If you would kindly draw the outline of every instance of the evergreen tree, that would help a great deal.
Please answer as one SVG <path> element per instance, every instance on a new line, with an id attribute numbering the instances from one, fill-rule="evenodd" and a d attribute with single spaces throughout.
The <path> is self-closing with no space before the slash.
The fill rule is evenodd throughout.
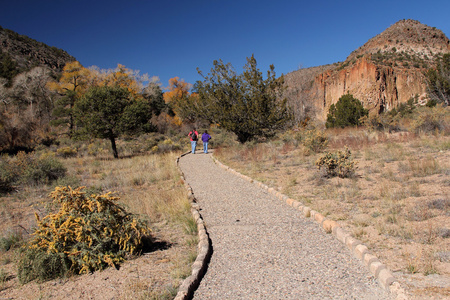
<path id="1" fill-rule="evenodd" d="M 118 153 L 116 145 L 116 138 L 123 134 L 128 133 L 132 134 L 152 130 L 152 125 L 150 124 L 151 112 L 151 108 L 148 102 L 141 99 L 136 100 L 126 88 L 118 87 L 100 86 L 102 87 L 91 87 L 82 98 L 75 103 L 74 112 L 79 132 L 82 136 L 89 136 L 106 139 L 110 140 L 114 157 L 118 159 Z"/>
<path id="2" fill-rule="evenodd" d="M 267 73 L 267 77 L 265 80 L 257 65 L 256 60 L 253 55 L 247 61 L 243 74 L 237 75 L 230 64 L 225 64 L 221 61 L 214 61 L 214 67 L 203 82 L 198 81 L 194 87 L 198 94 L 197 103 L 197 112 L 202 118 L 207 120 L 235 133 L 239 142 L 244 143 L 250 140 L 260 137 L 268 138 L 274 135 L 276 131 L 284 127 L 291 115 L 287 108 L 286 99 L 280 100 L 283 87 L 283 77 L 276 79 L 273 64 Z"/>
<path id="3" fill-rule="evenodd" d="M 337 103 L 330 106 L 329 112 L 327 116 L 326 127 L 329 128 L 335 127 L 339 127 L 343 128 L 349 126 L 360 126 L 360 118 L 368 115 L 368 110 L 364 109 L 364 108 L 361 102 L 350 94 L 347 94 L 340 97 Z"/>
<path id="4" fill-rule="evenodd" d="M 151 82 L 142 90 L 141 94 L 142 96 L 149 104 L 150 105 L 152 114 L 157 116 L 161 114 L 166 108 L 166 104 L 163 97 L 163 93 L 161 88 L 157 83 Z"/>
<path id="5" fill-rule="evenodd" d="M 56 102 L 53 115 L 56 119 L 52 121 L 52 125 L 58 126 L 65 125 L 68 127 L 68 133 L 69 137 L 73 136 L 75 128 L 73 110 L 75 104 L 81 96 L 88 88 L 89 84 L 90 71 L 82 66 L 78 61 L 73 61 L 65 65 L 63 72 L 58 82 L 52 82 L 48 84 L 50 90 L 58 92 L 61 96 Z"/>
<path id="6" fill-rule="evenodd" d="M 426 74 L 427 82 L 427 92 L 431 102 L 438 103 L 442 103 L 446 106 L 450 105 L 450 54 L 445 54 L 442 58 L 437 60 L 437 68 L 429 70 Z"/>
<path id="7" fill-rule="evenodd" d="M 6 78 L 8 81 L 6 85 L 8 87 L 12 86 L 12 81 L 15 76 L 19 73 L 18 65 L 11 57 L 8 53 L 1 53 L 0 51 L 0 77 Z"/>

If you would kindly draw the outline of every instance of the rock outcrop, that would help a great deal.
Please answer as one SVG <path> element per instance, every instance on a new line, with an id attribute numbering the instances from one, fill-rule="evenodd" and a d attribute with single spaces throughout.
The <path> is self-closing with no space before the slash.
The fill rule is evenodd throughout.
<path id="1" fill-rule="evenodd" d="M 18 73 L 25 71 L 37 66 L 44 66 L 55 71 L 61 71 L 66 63 L 76 59 L 65 51 L 55 47 L 51 47 L 28 37 L 17 33 L 11 30 L 0 27 L 0 55 L 9 55 L 19 68 Z"/>
<path id="2" fill-rule="evenodd" d="M 382 33 L 371 39 L 364 45 L 351 53 L 345 62 L 322 67 L 318 67 L 300 70 L 287 74 L 285 80 L 287 87 L 287 96 L 296 113 L 297 117 L 307 115 L 314 116 L 321 120 L 325 119 L 330 105 L 336 103 L 342 95 L 349 93 L 358 99 L 372 112 L 381 112 L 390 110 L 407 101 L 412 97 L 418 96 L 421 101 L 426 102 L 426 86 L 424 72 L 429 68 L 433 67 L 435 57 L 450 52 L 450 41 L 441 31 L 413 20 L 402 20 L 391 26 Z"/>

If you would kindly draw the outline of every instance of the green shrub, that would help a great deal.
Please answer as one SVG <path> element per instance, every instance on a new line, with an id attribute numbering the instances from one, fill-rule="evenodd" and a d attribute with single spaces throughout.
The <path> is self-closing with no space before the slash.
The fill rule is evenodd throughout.
<path id="1" fill-rule="evenodd" d="M 438 104 L 437 100 L 433 99 L 431 99 L 427 101 L 426 106 L 432 108 L 430 107 L 434 107 Z"/>
<path id="2" fill-rule="evenodd" d="M 24 152 L 20 152 L 14 157 L 10 158 L 6 156 L 2 156 L 0 159 L 0 193 L 10 192 L 16 186 L 20 184 L 41 184 L 50 182 L 64 177 L 67 170 L 61 162 L 51 156 L 43 156 L 39 158 L 33 153 L 27 154 Z"/>
<path id="3" fill-rule="evenodd" d="M 368 116 L 361 118 L 361 121 L 364 126 L 371 131 L 382 131 L 386 130 L 390 132 L 393 131 L 399 131 L 400 129 L 399 123 L 397 119 L 393 117 L 390 113 L 383 113 L 381 114 L 372 114 Z"/>
<path id="4" fill-rule="evenodd" d="M 327 116 L 326 127 L 329 128 L 339 127 L 343 128 L 349 126 L 359 126 L 361 123 L 360 119 L 363 117 L 368 115 L 368 110 L 364 109 L 364 108 L 361 102 L 350 94 L 347 94 L 340 97 L 337 103 L 330 106 L 329 112 Z"/>
<path id="5" fill-rule="evenodd" d="M 181 149 L 181 145 L 177 143 L 173 142 L 170 138 L 168 139 L 166 139 L 157 145 L 158 149 L 156 150 L 159 152 L 165 152 L 176 151 Z"/>
<path id="6" fill-rule="evenodd" d="M 38 226 L 34 233 L 34 239 L 27 244 L 23 257 L 19 264 L 19 280 L 24 283 L 35 279 L 45 279 L 63 275 L 69 270 L 81 274 L 103 269 L 109 266 L 117 267 L 123 261 L 127 255 L 136 253 L 142 249 L 144 242 L 149 241 L 150 230 L 146 224 L 134 215 L 129 213 L 121 206 L 115 203 L 119 198 L 111 196 L 111 193 L 100 195 L 88 195 L 80 188 L 74 190 L 69 187 L 58 187 L 50 194 L 54 203 L 60 206 L 58 213 L 48 215 L 41 220 L 36 214 Z M 54 272 L 59 266 L 65 272 Z M 63 268 L 65 264 L 68 268 Z"/>
<path id="7" fill-rule="evenodd" d="M 49 182 L 65 176 L 67 170 L 61 162 L 53 158 L 47 158 L 43 159 L 39 159 L 34 161 L 26 168 L 22 179 L 26 182 L 40 184 Z"/>
<path id="8" fill-rule="evenodd" d="M 19 170 L 19 182 L 26 184 L 41 184 L 49 182 L 65 176 L 67 170 L 61 162 L 53 157 L 49 156 L 44 156 L 39 158 L 33 153 L 27 154 L 23 152 L 19 152 L 10 162 L 13 166 Z"/>
<path id="9" fill-rule="evenodd" d="M 9 280 L 13 278 L 14 277 L 10 275 L 5 271 L 6 270 L 0 269 L 0 291 L 4 290 L 5 288 L 5 283 Z"/>
<path id="10" fill-rule="evenodd" d="M 448 110 L 440 104 L 436 106 L 429 108 L 425 107 L 418 111 L 417 115 L 412 125 L 413 132 L 418 133 L 435 133 L 440 132 L 446 134 L 450 134 L 450 114 Z"/>
<path id="11" fill-rule="evenodd" d="M 280 140 L 284 142 L 285 143 L 290 143 L 296 146 L 301 142 L 303 138 L 302 133 L 299 129 L 295 129 L 293 130 L 289 130 L 282 132 L 279 136 Z"/>
<path id="12" fill-rule="evenodd" d="M 337 176 L 341 178 L 348 178 L 354 176 L 355 171 L 356 167 L 356 163 L 352 159 L 350 150 L 346 147 L 343 151 L 339 150 L 333 153 L 327 152 L 323 155 L 316 161 L 316 165 L 318 166 L 319 170 L 323 167 L 326 169 L 326 173 L 328 177 L 333 177 Z"/>
<path id="13" fill-rule="evenodd" d="M 70 266 L 70 262 L 67 257 L 67 256 L 62 253 L 47 252 L 36 249 L 24 248 L 20 255 L 18 273 L 19 281 L 23 284 L 36 279 L 40 282 L 57 278 L 62 277 L 68 273 Z"/>
<path id="14" fill-rule="evenodd" d="M 446 106 L 450 106 L 450 54 L 448 53 L 436 58 L 436 68 L 428 70 L 426 74 L 427 93 L 431 100 L 437 103 L 441 103 Z"/>
<path id="15" fill-rule="evenodd" d="M 7 251 L 13 248 L 19 247 L 23 241 L 23 237 L 20 233 L 11 231 L 13 232 L 9 232 L 6 236 L 0 238 L 0 250 Z"/>
<path id="16" fill-rule="evenodd" d="M 208 147 L 211 148 L 227 147 L 233 145 L 236 141 L 236 135 L 232 132 L 226 130 L 222 128 L 214 126 L 211 126 L 209 133 L 212 137 L 212 138 L 209 142 Z M 203 131 L 199 132 L 199 134 L 204 132 Z"/>
<path id="17" fill-rule="evenodd" d="M 19 177 L 19 172 L 17 167 L 16 169 L 13 165 L 9 163 L 9 158 L 5 155 L 0 158 L 0 193 L 5 193 L 9 192 L 14 189 L 13 188 L 15 184 L 17 184 Z"/>
<path id="18" fill-rule="evenodd" d="M 412 115 L 415 109 L 418 102 L 419 97 L 420 96 L 416 95 L 415 96 L 410 98 L 406 103 L 400 103 L 398 107 L 391 110 L 389 113 L 392 117 L 398 115 L 403 118 Z"/>
<path id="19" fill-rule="evenodd" d="M 65 157 L 63 158 L 73 157 L 77 156 L 77 149 L 75 148 L 69 147 L 71 146 L 67 146 L 65 147 L 64 147 L 57 149 L 57 152 L 58 156 Z"/>
<path id="20" fill-rule="evenodd" d="M 74 175 L 69 175 L 71 176 L 66 176 L 58 178 L 58 179 L 53 181 L 51 185 L 53 189 L 54 188 L 58 186 L 71 186 L 73 187 L 80 186 L 80 179 Z"/>
<path id="21" fill-rule="evenodd" d="M 105 142 L 104 140 L 99 140 L 97 139 L 90 143 L 86 146 L 84 145 L 85 155 L 96 157 L 108 150 L 108 146 Z"/>
<path id="22" fill-rule="evenodd" d="M 314 130 L 308 130 L 305 134 L 302 140 L 303 145 L 309 150 L 314 152 L 317 153 L 323 151 L 326 147 L 328 143 L 328 139 L 323 131 L 321 131 L 313 129 Z"/>

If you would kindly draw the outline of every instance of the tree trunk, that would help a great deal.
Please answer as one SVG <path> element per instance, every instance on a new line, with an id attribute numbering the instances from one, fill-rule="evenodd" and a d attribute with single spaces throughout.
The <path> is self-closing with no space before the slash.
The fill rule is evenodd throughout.
<path id="1" fill-rule="evenodd" d="M 114 158 L 118 159 L 119 158 L 117 149 L 114 135 L 110 135 L 110 139 L 113 153 Z"/>

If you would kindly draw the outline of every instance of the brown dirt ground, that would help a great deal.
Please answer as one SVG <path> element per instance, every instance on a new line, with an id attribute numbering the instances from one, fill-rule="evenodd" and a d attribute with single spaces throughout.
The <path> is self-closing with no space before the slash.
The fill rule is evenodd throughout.
<path id="1" fill-rule="evenodd" d="M 392 270 L 412 299 L 444 299 L 450 296 L 450 137 L 444 137 L 423 139 L 415 137 L 390 136 L 369 141 L 336 140 L 331 142 L 328 149 L 342 149 L 344 144 L 349 144 L 354 158 L 358 162 L 356 175 L 354 179 L 324 178 L 314 164 L 319 154 L 306 155 L 302 147 L 286 143 L 259 145 L 235 151 L 217 150 L 215 155 L 222 161 L 241 172 L 274 187 L 293 198 L 335 220 L 361 241 Z M 161 247 L 124 263 L 119 270 L 111 268 L 88 275 L 75 276 L 43 283 L 34 282 L 24 285 L 18 283 L 14 262 L 15 251 L 0 252 L 0 271 L 7 275 L 0 283 L 0 298 L 17 299 L 172 299 L 180 282 L 179 272 L 190 273 L 189 265 L 180 265 L 189 251 L 185 234 L 180 226 L 162 223 L 151 225 Z M 34 212 L 43 209 L 42 204 L 48 193 L 46 189 L 30 188 L 22 193 L 0 199 L 0 230 L 23 231 L 15 224 L 20 224 L 25 228 L 30 228 L 34 221 Z M 32 193 L 34 201 L 28 201 Z"/>
<path id="2" fill-rule="evenodd" d="M 22 286 L 18 281 L 16 267 L 12 261 L 0 266 L 9 276 L 8 280 L 1 285 L 0 299 L 173 299 L 181 280 L 173 278 L 179 276 L 173 272 L 180 272 L 178 262 L 189 250 L 183 240 L 184 235 L 179 228 L 169 228 L 167 224 L 162 226 L 157 236 L 157 247 L 152 251 L 124 262 L 119 269 L 110 268 L 90 274 L 53 280 L 41 283 L 35 281 Z M 182 272 L 190 271 L 190 265 L 182 266 Z M 5 263 L 8 253 L 3 253 L 0 259 Z"/>
<path id="3" fill-rule="evenodd" d="M 41 283 L 36 281 L 21 285 L 17 277 L 17 268 L 15 263 L 18 259 L 18 249 L 0 252 L 0 299 L 173 299 L 183 278 L 190 275 L 191 271 L 190 263 L 195 259 L 194 255 L 197 244 L 197 238 L 185 232 L 184 224 L 162 219 L 150 224 L 154 241 L 154 248 L 140 256 L 132 257 L 121 265 L 120 269 L 111 268 L 85 275 L 73 275 L 66 278 L 53 280 Z M 6 236 L 10 231 L 23 234 L 26 239 L 32 227 L 36 225 L 34 213 L 45 214 L 46 210 L 45 206 L 49 201 L 48 193 L 52 190 L 49 186 L 20 187 L 20 191 L 12 193 L 8 196 L 0 197 L 0 236 Z M 144 198 L 143 194 L 160 195 L 168 198 L 166 191 L 147 183 L 141 186 L 129 186 L 121 188 L 121 195 Z M 93 181 L 94 175 L 86 175 L 89 166 L 95 166 L 96 161 L 92 159 L 86 161 L 74 158 L 76 168 L 69 169 L 69 175 L 83 176 L 85 181 Z M 185 191 L 181 183 L 168 183 L 167 177 L 162 185 L 166 189 L 172 189 L 172 186 L 180 186 Z M 74 164 L 69 161 L 65 161 L 66 165 Z M 78 165 L 78 160 L 83 162 Z"/>
<path id="4" fill-rule="evenodd" d="M 386 264 L 413 299 L 449 299 L 450 292 L 450 137 L 436 137 L 422 138 L 398 135 L 391 135 L 371 141 L 346 137 L 344 141 L 337 137 L 329 143 L 328 151 L 332 152 L 348 143 L 357 164 L 356 177 L 351 179 L 327 178 L 314 164 L 320 154 L 305 155 L 305 150 L 302 146 L 289 143 L 258 144 L 252 147 L 242 147 L 238 150 L 218 149 L 215 154 L 220 160 L 238 171 L 264 183 L 301 202 L 331 219 L 338 221 L 346 230 L 365 244 L 382 262 Z"/>

